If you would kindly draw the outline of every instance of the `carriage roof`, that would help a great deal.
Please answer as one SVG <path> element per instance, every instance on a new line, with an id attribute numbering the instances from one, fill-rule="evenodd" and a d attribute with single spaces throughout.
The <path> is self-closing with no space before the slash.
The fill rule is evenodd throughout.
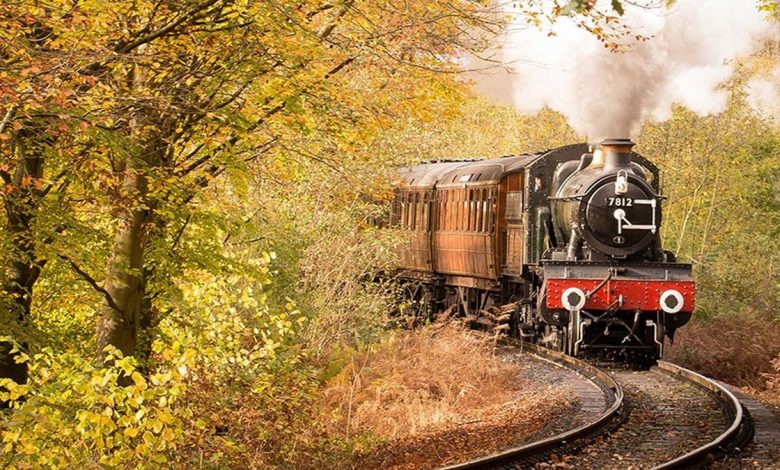
<path id="1" fill-rule="evenodd" d="M 526 154 L 524 155 L 508 156 L 495 159 L 470 161 L 438 162 L 425 163 L 402 169 L 400 173 L 404 186 L 408 188 L 424 189 L 428 188 L 462 186 L 466 184 L 498 184 L 504 176 L 524 168 L 537 159 L 540 154 Z"/>

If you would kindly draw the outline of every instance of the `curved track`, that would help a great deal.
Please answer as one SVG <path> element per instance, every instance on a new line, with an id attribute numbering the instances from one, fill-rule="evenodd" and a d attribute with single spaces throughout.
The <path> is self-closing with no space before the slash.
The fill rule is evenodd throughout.
<path id="1" fill-rule="evenodd" d="M 607 401 L 608 405 L 604 411 L 580 426 L 540 440 L 494 454 L 466 462 L 445 467 L 445 470 L 480 468 L 494 468 L 518 464 L 528 465 L 545 460 L 547 456 L 562 449 L 575 448 L 586 441 L 591 440 L 617 426 L 621 420 L 624 400 L 623 390 L 620 384 L 608 373 L 581 360 L 539 347 L 535 345 L 526 343 L 520 346 L 544 358 L 574 370 L 581 374 L 603 391 L 603 396 L 599 399 Z"/>
<path id="2" fill-rule="evenodd" d="M 742 447 L 752 436 L 752 427 L 747 412 L 737 398 L 723 386 L 694 372 L 663 361 L 649 371 L 636 372 L 623 369 L 602 369 L 581 360 L 525 343 L 523 347 L 542 357 L 578 371 L 602 389 L 610 405 L 606 411 L 584 424 L 551 437 L 495 454 L 447 467 L 447 469 L 496 468 L 532 468 L 540 462 L 555 461 L 563 468 L 646 468 L 665 469 L 690 468 L 707 464 Z"/>

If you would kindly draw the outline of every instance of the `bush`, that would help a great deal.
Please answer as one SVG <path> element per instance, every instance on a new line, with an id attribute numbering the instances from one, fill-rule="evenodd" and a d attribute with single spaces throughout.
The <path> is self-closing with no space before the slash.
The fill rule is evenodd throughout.
<path id="1" fill-rule="evenodd" d="M 11 400 L 11 410 L 5 412 L 0 425 L 5 466 L 20 468 L 79 468 L 112 467 L 159 468 L 173 459 L 185 431 L 183 424 L 191 416 L 189 410 L 181 404 L 186 388 L 185 382 L 196 351 L 177 346 L 157 351 L 167 362 L 147 378 L 136 370 L 136 361 L 131 357 L 123 357 L 117 349 L 109 352 L 110 365 L 102 369 L 73 353 L 56 354 L 48 347 L 30 358 L 22 357 L 30 363 L 30 382 L 22 386 L 3 378 L 4 391 L 0 393 L 0 400 Z"/>
<path id="2" fill-rule="evenodd" d="M 334 432 L 347 435 L 366 432 L 392 439 L 418 434 L 462 418 L 465 412 L 505 401 L 517 391 L 518 366 L 501 360 L 494 352 L 492 341 L 451 325 L 435 325 L 416 332 L 400 332 L 391 335 L 373 349 L 349 358 L 345 366 L 327 385 L 323 393 L 323 408 L 329 411 L 333 419 Z"/>
<path id="3" fill-rule="evenodd" d="M 673 346 L 667 349 L 667 359 L 673 362 L 734 385 L 763 389 L 766 385 L 765 374 L 773 372 L 772 361 L 780 355 L 780 344 L 777 340 L 780 335 L 780 323 L 770 314 L 759 314 L 752 310 L 739 315 L 721 315 L 710 320 L 695 318 L 678 332 Z"/>
<path id="4" fill-rule="evenodd" d="M 776 404 L 780 405 L 780 354 L 772 362 L 772 367 L 773 369 L 770 373 L 766 374 L 767 382 L 767 397 L 771 399 Z"/>

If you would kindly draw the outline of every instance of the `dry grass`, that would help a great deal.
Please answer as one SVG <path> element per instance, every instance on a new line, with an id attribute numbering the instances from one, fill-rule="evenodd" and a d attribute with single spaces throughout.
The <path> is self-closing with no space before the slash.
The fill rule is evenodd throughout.
<path id="1" fill-rule="evenodd" d="M 736 386 L 751 388 L 758 391 L 765 390 L 772 384 L 780 389 L 780 329 L 780 323 L 767 315 L 747 312 L 738 316 L 723 316 L 708 320 L 694 320 L 679 331 L 674 346 L 668 349 L 666 359 Z"/>
<path id="2" fill-rule="evenodd" d="M 545 423 L 569 409 L 571 402 L 565 398 L 566 390 L 553 386 L 540 388 L 538 383 L 530 387 L 519 379 L 523 366 L 506 360 L 495 354 L 493 342 L 488 338 L 452 325 L 436 325 L 411 332 L 398 331 L 375 349 L 354 358 L 323 390 L 322 410 L 331 416 L 331 433 L 352 436 L 362 434 L 377 436 L 379 445 L 354 453 L 349 466 L 355 468 L 383 468 L 406 469 L 430 468 L 463 460 L 508 447 L 541 428 Z"/>
<path id="3" fill-rule="evenodd" d="M 780 355 L 778 355 L 776 359 L 772 362 L 773 370 L 768 374 L 766 374 L 767 381 L 766 385 L 766 389 L 762 391 L 761 395 L 765 400 L 769 401 L 780 408 Z"/>
<path id="4" fill-rule="evenodd" d="M 508 400 L 518 389 L 517 376 L 519 372 L 519 365 L 504 362 L 494 354 L 492 341 L 453 325 L 437 326 L 413 332 L 397 332 L 372 351 L 354 358 L 327 386 L 323 393 L 325 409 L 336 411 L 335 425 L 340 433 L 351 434 L 368 431 L 389 439 L 397 439 L 421 433 L 439 426 L 459 421 L 470 410 L 478 409 Z"/>

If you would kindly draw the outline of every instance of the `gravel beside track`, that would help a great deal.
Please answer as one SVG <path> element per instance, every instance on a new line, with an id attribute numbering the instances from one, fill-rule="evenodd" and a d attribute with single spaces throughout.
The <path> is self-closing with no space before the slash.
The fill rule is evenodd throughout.
<path id="1" fill-rule="evenodd" d="M 572 452 L 606 432 L 617 427 L 622 420 L 623 391 L 616 381 L 602 370 L 593 367 L 583 361 L 527 344 L 518 349 L 518 342 L 507 341 L 504 354 L 509 358 L 515 357 L 524 362 L 534 360 L 540 367 L 527 368 L 535 374 L 534 381 L 544 383 L 551 391 L 565 386 L 576 403 L 571 412 L 547 423 L 535 433 L 526 435 L 516 441 L 514 445 L 473 460 L 446 467 L 447 470 L 479 468 L 530 468 L 537 463 L 544 465 L 545 460 L 558 459 L 556 452 L 567 450 Z"/>
<path id="2" fill-rule="evenodd" d="M 549 364 L 546 368 L 527 368 L 523 373 L 542 375 L 533 382 L 546 382 L 557 387 L 565 386 L 576 398 L 576 405 L 570 414 L 545 425 L 538 433 L 527 435 L 515 448 L 451 467 L 456 468 L 546 468 L 581 469 L 588 468 L 633 470 L 655 468 L 780 468 L 777 464 L 780 433 L 776 415 L 759 403 L 744 396 L 739 397 L 745 404 L 739 403 L 734 395 L 723 386 L 700 375 L 665 362 L 647 371 L 633 371 L 609 365 L 607 370 L 612 379 L 604 375 L 605 370 L 559 354 L 530 347 L 536 362 Z M 611 403 L 623 403 L 618 412 L 596 435 L 571 433 L 572 429 L 594 420 L 610 407 Z M 580 378 L 569 383 L 570 378 L 578 376 L 578 369 L 588 375 L 602 377 L 588 384 Z M 608 388 L 595 385 L 609 383 L 624 396 L 622 401 L 615 402 Z M 748 445 L 754 431 L 751 410 L 756 416 L 755 443 Z M 507 357 L 518 356 L 512 347 L 507 347 Z M 557 445 L 542 447 L 544 439 Z M 568 431 L 570 435 L 561 443 L 561 434 Z M 527 363 L 529 353 L 522 356 Z"/>

